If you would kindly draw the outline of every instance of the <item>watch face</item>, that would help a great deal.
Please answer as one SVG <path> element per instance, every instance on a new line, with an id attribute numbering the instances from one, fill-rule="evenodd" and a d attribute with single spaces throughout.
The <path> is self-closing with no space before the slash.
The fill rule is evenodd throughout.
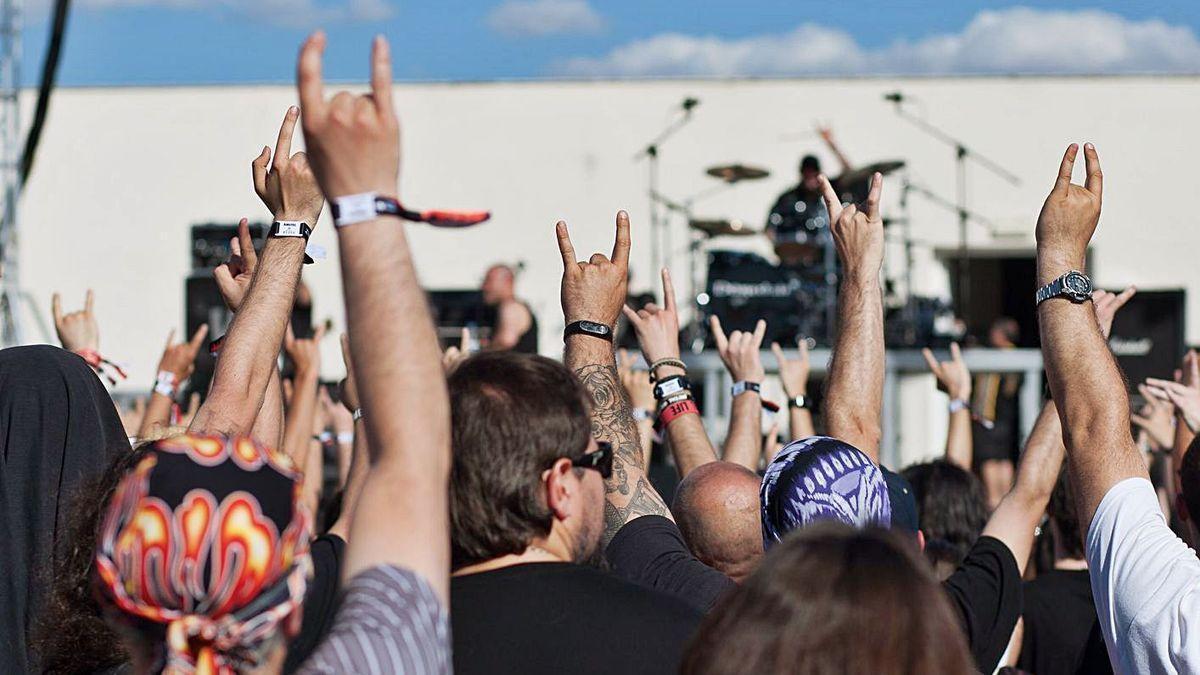
<path id="1" fill-rule="evenodd" d="M 1066 275 L 1063 280 L 1065 290 L 1074 295 L 1085 295 L 1091 292 L 1091 287 L 1090 280 L 1084 274 L 1073 272 Z"/>

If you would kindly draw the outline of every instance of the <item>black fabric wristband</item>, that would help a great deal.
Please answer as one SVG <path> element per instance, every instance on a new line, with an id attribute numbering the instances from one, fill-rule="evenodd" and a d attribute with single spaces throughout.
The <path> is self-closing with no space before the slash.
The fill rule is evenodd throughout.
<path id="1" fill-rule="evenodd" d="M 611 343 L 614 341 L 613 330 L 608 325 L 596 322 L 584 320 L 569 323 L 564 329 L 564 341 L 569 337 L 573 335 L 585 335 L 605 340 Z"/>

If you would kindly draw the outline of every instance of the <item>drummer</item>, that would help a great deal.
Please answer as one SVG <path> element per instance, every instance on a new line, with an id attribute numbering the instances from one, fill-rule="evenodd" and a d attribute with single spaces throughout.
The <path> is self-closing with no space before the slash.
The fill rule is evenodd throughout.
<path id="1" fill-rule="evenodd" d="M 821 197 L 820 176 L 822 172 L 818 158 L 811 154 L 803 157 L 800 164 L 800 181 L 797 185 L 780 195 L 772 207 L 767 221 L 766 234 L 774 244 L 789 242 L 807 244 L 806 238 L 814 231 L 828 226 L 828 217 Z M 850 162 L 835 142 L 830 128 L 820 128 L 816 130 L 842 166 L 839 177 L 852 169 Z M 839 179 L 831 177 L 831 182 L 837 183 Z"/>

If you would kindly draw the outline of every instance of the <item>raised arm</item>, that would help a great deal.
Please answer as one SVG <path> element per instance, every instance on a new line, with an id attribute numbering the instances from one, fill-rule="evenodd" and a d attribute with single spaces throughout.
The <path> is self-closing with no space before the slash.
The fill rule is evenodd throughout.
<path id="1" fill-rule="evenodd" d="M 594 438 L 612 443 L 614 454 L 612 474 L 605 482 L 606 502 L 605 525 L 602 543 L 605 547 L 625 523 L 644 515 L 657 514 L 671 519 L 669 510 L 647 477 L 635 422 L 631 414 L 631 407 L 619 378 L 612 343 L 592 335 L 574 334 L 565 339 L 564 363 L 575 373 L 592 398 L 591 420 Z M 561 294 L 565 323 L 570 325 L 578 321 L 589 321 L 605 325 L 612 331 L 625 300 L 630 243 L 629 218 L 623 210 L 616 216 L 616 237 L 611 259 L 600 253 L 593 254 L 588 262 L 578 262 L 565 221 L 556 225 L 558 243 L 564 266 Z"/>
<path id="2" fill-rule="evenodd" d="M 882 294 L 879 278 L 884 250 L 883 224 L 878 210 L 883 177 L 877 173 L 873 176 L 867 200 L 861 207 L 850 205 L 843 208 L 837 195 L 826 177 L 821 178 L 835 244 L 843 266 L 843 275 L 838 300 L 838 330 L 828 376 L 825 408 L 826 424 L 829 435 L 855 446 L 878 463 L 879 455 L 885 352 L 884 348 Z"/>
<path id="3" fill-rule="evenodd" d="M 757 472 L 762 452 L 762 403 L 761 392 L 755 388 L 760 387 L 765 377 L 765 371 L 761 362 L 760 351 L 766 328 L 766 322 L 759 319 L 753 332 L 733 331 L 727 338 L 717 317 L 712 315 L 710 322 L 720 356 L 734 383 L 735 390 L 742 390 L 736 396 L 732 396 L 729 427 L 724 445 L 723 459 Z"/>
<path id="4" fill-rule="evenodd" d="M 930 349 L 924 349 L 922 353 L 931 371 L 936 377 L 938 389 L 949 395 L 949 420 L 945 456 L 946 460 L 969 472 L 972 472 L 973 446 L 970 403 L 973 377 L 962 358 L 961 351 L 957 343 L 951 343 L 951 360 L 947 362 L 938 362 Z"/>
<path id="5" fill-rule="evenodd" d="M 296 236 L 273 236 L 268 238 L 236 315 L 225 338 L 215 370 L 210 394 L 190 426 L 192 431 L 238 435 L 250 434 L 263 403 L 293 302 L 307 238 Z M 268 190 L 278 197 L 277 210 L 272 211 L 277 221 L 302 221 L 314 226 L 322 204 L 306 155 L 301 152 L 291 154 L 291 141 L 298 113 L 294 108 L 289 110 L 280 129 L 272 169 L 263 179 Z"/>
<path id="6" fill-rule="evenodd" d="M 369 468 L 355 512 L 342 575 L 347 579 L 374 566 L 388 564 L 406 567 L 427 580 L 445 604 L 448 597 L 449 543 L 448 484 L 451 461 L 449 400 L 436 335 L 417 276 L 403 225 L 394 217 L 375 215 L 375 200 L 359 198 L 360 209 L 349 209 L 357 195 L 395 196 L 398 186 L 400 150 L 399 125 L 393 106 L 391 61 L 387 42 L 376 37 L 371 53 L 371 93 L 365 97 L 342 93 L 326 101 L 321 76 L 325 35 L 317 32 L 304 43 L 298 62 L 298 83 L 305 138 L 320 187 L 334 204 L 346 206 L 338 228 L 343 285 L 350 339 L 370 451 Z"/>
<path id="7" fill-rule="evenodd" d="M 1042 346 L 1049 383 L 1063 425 L 1081 525 L 1089 524 L 1103 496 L 1117 483 L 1129 477 L 1147 477 L 1146 469 L 1130 435 L 1128 402 L 1123 377 L 1100 330 L 1093 309 L 1085 303 L 1080 305 L 1060 297 L 1040 303 L 1038 310 Z M 1071 183 L 1071 175 L 1079 146 L 1072 144 L 1064 155 L 1055 184 L 1045 202 L 1037 223 L 1038 285 L 1046 285 L 1071 270 L 1084 271 L 1087 247 L 1097 224 L 1101 208 L 1102 176 L 1096 151 L 1089 143 L 1084 152 L 1088 179 L 1083 187 Z"/>
<path id="8" fill-rule="evenodd" d="M 680 354 L 679 339 L 679 322 L 673 285 L 668 268 L 663 268 L 661 273 L 665 304 L 661 308 L 652 302 L 636 312 L 627 306 L 622 309 L 635 332 L 645 360 L 652 366 L 660 364 L 653 369 L 659 382 L 675 377 L 686 377 L 686 370 L 678 366 Z M 717 456 L 704 428 L 702 420 L 698 414 L 681 414 L 666 422 L 665 429 L 669 448 L 675 460 L 676 466 L 682 479 L 698 466 L 717 460 Z M 674 364 L 661 363 L 674 360 Z"/>
<path id="9" fill-rule="evenodd" d="M 158 364 L 156 382 L 151 394 L 145 413 L 137 433 L 138 439 L 149 439 L 164 433 L 171 425 L 170 414 L 177 392 L 194 370 L 194 360 L 208 332 L 208 324 L 203 324 L 195 332 L 190 341 L 177 344 L 173 342 L 175 332 L 173 328 L 169 333 L 166 346 Z"/>
<path id="10" fill-rule="evenodd" d="M 351 527 L 367 473 L 369 452 L 367 436 L 362 416 L 353 415 L 360 405 L 348 337 L 343 333 L 341 344 L 346 376 L 340 387 L 341 404 L 351 414 L 354 431 L 353 448 L 349 467 L 343 489 L 340 515 L 328 532 L 339 536 L 344 540 L 348 540 Z"/>
<path id="11" fill-rule="evenodd" d="M 818 134 L 832 153 L 834 154 L 840 164 L 842 173 L 845 173 L 851 170 L 852 164 L 837 143 L 835 139 L 831 128 L 827 126 L 818 126 L 817 129 Z"/>
<path id="12" fill-rule="evenodd" d="M 618 373 L 632 407 L 632 413 L 637 424 L 644 466 L 650 466 L 654 437 L 654 421 L 655 401 L 653 393 L 653 384 L 650 380 L 648 371 L 636 370 L 637 357 L 622 348 L 617 352 Z"/>
<path id="13" fill-rule="evenodd" d="M 797 344 L 799 359 L 788 359 L 778 343 L 772 343 L 772 351 L 776 360 L 782 385 L 788 400 L 790 437 L 793 442 L 816 434 L 813 423 L 811 402 L 807 395 L 807 389 L 810 367 L 807 338 L 801 337 Z M 774 453 L 769 453 L 768 461 L 773 460 Z"/>
<path id="14" fill-rule="evenodd" d="M 316 327 L 312 338 L 296 339 L 289 327 L 286 331 L 284 344 L 286 351 L 294 366 L 291 397 L 285 418 L 283 451 L 305 472 L 304 484 L 305 501 L 315 510 L 319 499 L 320 488 L 321 450 L 319 442 L 314 442 L 313 436 L 316 432 L 317 403 L 320 367 L 319 344 L 325 329 L 323 325 Z"/>

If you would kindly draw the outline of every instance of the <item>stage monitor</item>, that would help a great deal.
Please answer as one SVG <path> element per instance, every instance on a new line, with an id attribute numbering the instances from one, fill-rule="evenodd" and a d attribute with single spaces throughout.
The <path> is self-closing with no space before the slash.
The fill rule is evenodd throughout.
<path id="1" fill-rule="evenodd" d="M 1131 393 L 1136 391 L 1136 386 L 1148 377 L 1171 379 L 1175 369 L 1179 368 L 1185 349 L 1185 311 L 1186 293 L 1182 290 L 1140 291 L 1116 315 L 1110 345 L 1127 379 Z"/>

